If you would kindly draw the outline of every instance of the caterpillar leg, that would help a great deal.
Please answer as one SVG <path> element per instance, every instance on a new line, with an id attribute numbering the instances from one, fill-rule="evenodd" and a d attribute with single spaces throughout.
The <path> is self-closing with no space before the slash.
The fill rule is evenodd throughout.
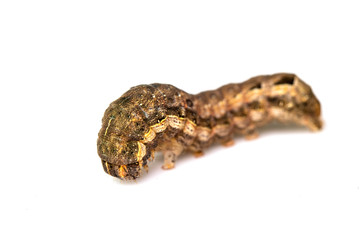
<path id="1" fill-rule="evenodd" d="M 164 163 L 162 167 L 162 168 L 166 170 L 171 169 L 175 167 L 175 162 L 178 156 L 182 153 L 183 149 L 183 147 L 179 142 L 174 139 L 170 139 L 172 140 L 167 143 L 166 143 L 162 146 L 162 150 L 164 157 Z"/>
<path id="2" fill-rule="evenodd" d="M 259 134 L 257 130 L 256 129 L 252 129 L 248 131 L 245 133 L 245 139 L 248 140 L 252 140 L 258 138 Z"/>
<path id="3" fill-rule="evenodd" d="M 230 147 L 234 145 L 235 143 L 233 139 L 232 139 L 222 142 L 222 146 L 226 147 Z"/>
<path id="4" fill-rule="evenodd" d="M 192 153 L 194 157 L 199 158 L 197 157 L 202 157 L 204 154 L 204 152 L 202 151 L 195 151 Z"/>

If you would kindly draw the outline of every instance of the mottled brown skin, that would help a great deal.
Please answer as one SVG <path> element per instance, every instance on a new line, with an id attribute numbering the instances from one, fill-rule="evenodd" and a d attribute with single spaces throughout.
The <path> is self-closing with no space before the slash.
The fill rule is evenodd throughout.
<path id="1" fill-rule="evenodd" d="M 256 138 L 257 134 L 257 128 L 274 120 L 285 122 L 293 122 L 307 127 L 313 131 L 321 129 L 320 104 L 309 86 L 293 74 L 277 74 L 254 77 L 243 83 L 226 85 L 216 90 L 203 92 L 196 95 L 189 94 L 171 85 L 163 84 L 140 85 L 132 88 L 109 106 L 104 115 L 98 141 L 98 153 L 101 159 L 105 171 L 112 176 L 125 180 L 133 180 L 141 176 L 142 169 L 147 170 L 148 163 L 153 160 L 155 151 L 161 151 L 164 155 L 164 169 L 170 169 L 174 167 L 176 158 L 185 150 L 193 151 L 198 156 L 206 148 L 215 142 L 220 142 L 225 145 L 231 145 L 234 134 L 242 134 L 248 139 Z"/>

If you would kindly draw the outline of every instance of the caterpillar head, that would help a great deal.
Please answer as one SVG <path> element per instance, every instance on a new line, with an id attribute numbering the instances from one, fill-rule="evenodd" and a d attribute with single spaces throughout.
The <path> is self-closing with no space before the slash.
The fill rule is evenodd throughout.
<path id="1" fill-rule="evenodd" d="M 104 140 L 99 135 L 98 144 L 98 153 L 102 161 L 104 171 L 113 176 L 125 180 L 133 180 L 140 177 L 142 168 L 147 168 L 147 162 L 144 158 L 146 152 L 146 148 L 144 144 L 140 142 L 134 141 L 124 142 Z"/>
<path id="2" fill-rule="evenodd" d="M 144 134 L 148 129 L 142 118 L 133 109 L 134 104 L 127 104 L 127 99 L 121 98 L 111 104 L 105 113 L 102 123 L 102 127 L 98 135 L 97 147 L 98 153 L 102 161 L 104 171 L 115 177 L 125 180 L 132 180 L 140 177 L 142 169 L 147 169 L 147 160 L 150 156 L 150 150 L 146 148 L 145 144 L 141 142 L 141 140 Z"/>
<path id="3" fill-rule="evenodd" d="M 320 103 L 314 94 L 311 88 L 294 74 L 282 74 L 277 78 L 275 78 L 270 95 L 268 99 L 271 106 L 271 114 L 277 119 L 281 119 L 287 121 L 291 121 L 305 126 L 313 131 L 317 131 L 322 128 L 321 111 Z"/>

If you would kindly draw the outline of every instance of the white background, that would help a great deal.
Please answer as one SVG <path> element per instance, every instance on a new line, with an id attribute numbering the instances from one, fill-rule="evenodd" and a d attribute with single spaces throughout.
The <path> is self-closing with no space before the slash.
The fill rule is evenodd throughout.
<path id="1" fill-rule="evenodd" d="M 5 1 L 0 2 L 0 76 L 1 132 L 0 203 L 0 239 L 111 239 L 207 239 L 211 237 L 219 239 L 360 239 L 360 187 L 359 120 L 360 14 L 356 1 L 157 1 Z M 258 74 L 271 74 L 277 72 L 293 72 L 310 84 L 323 105 L 324 130 L 318 133 L 311 133 L 305 128 L 278 126 L 264 128 L 256 141 L 246 141 L 241 137 L 236 138 L 236 145 L 228 149 L 218 146 L 208 149 L 203 157 L 197 158 L 185 153 L 178 161 L 175 170 L 161 171 L 161 155 L 150 168 L 148 174 L 134 183 L 123 183 L 104 173 L 96 149 L 96 141 L 103 113 L 109 104 L 134 85 L 158 82 L 172 84 L 191 93 L 212 89 L 231 82 L 240 82 Z"/>

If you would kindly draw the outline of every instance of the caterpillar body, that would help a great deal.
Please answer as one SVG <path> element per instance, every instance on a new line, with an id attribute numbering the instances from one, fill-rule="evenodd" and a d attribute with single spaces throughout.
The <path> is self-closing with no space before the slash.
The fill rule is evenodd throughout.
<path id="1" fill-rule="evenodd" d="M 226 145 L 232 142 L 234 134 L 241 134 L 250 139 L 257 136 L 257 129 L 273 120 L 284 122 L 293 122 L 307 127 L 313 131 L 321 130 L 320 103 L 309 86 L 294 74 L 278 73 L 279 74 L 258 76 L 239 84 L 234 83 L 223 86 L 215 90 L 202 92 L 195 95 L 189 94 L 171 85 L 158 83 L 133 87 L 118 99 L 111 103 L 105 112 L 102 122 L 102 127 L 98 135 L 97 148 L 105 172 L 123 180 L 133 180 L 141 176 L 143 169 L 147 171 L 149 162 L 153 160 L 155 151 L 161 151 L 164 155 L 163 169 L 170 169 L 174 167 L 176 158 L 185 150 L 198 154 L 215 142 L 220 142 Z"/>

